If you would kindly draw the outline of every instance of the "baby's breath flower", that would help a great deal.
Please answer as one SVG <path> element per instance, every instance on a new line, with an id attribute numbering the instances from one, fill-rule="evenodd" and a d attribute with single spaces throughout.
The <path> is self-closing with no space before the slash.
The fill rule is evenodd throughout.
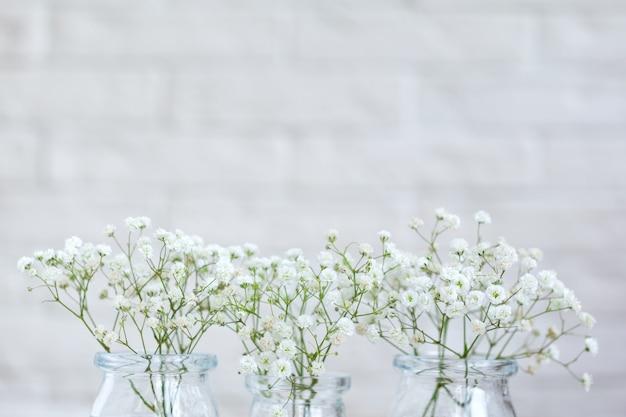
<path id="1" fill-rule="evenodd" d="M 321 282 L 326 283 L 332 283 L 336 281 L 337 279 L 337 273 L 334 271 L 330 269 L 324 269 L 324 270 L 320 272 L 319 277 Z"/>
<path id="2" fill-rule="evenodd" d="M 557 278 L 557 276 L 556 272 L 549 270 L 543 270 L 545 271 L 540 271 L 537 275 L 539 284 L 542 288 L 546 289 L 550 289 L 553 288 Z"/>
<path id="3" fill-rule="evenodd" d="M 375 342 L 380 339 L 380 333 L 378 327 L 375 325 L 369 325 L 367 329 L 366 335 L 367 337 L 370 342 Z"/>
<path id="4" fill-rule="evenodd" d="M 171 248 L 172 248 L 174 243 L 176 239 L 176 235 L 173 233 L 161 228 L 159 228 L 154 232 L 154 237 L 158 240 L 164 243 L 165 243 L 166 247 Z"/>
<path id="5" fill-rule="evenodd" d="M 245 355 L 240 358 L 239 365 L 239 373 L 245 375 L 249 375 L 257 373 L 258 368 L 257 364 L 253 357 Z"/>
<path id="6" fill-rule="evenodd" d="M 21 257 L 18 261 L 17 263 L 17 267 L 20 272 L 25 272 L 33 268 L 34 259 L 30 257 Z"/>
<path id="7" fill-rule="evenodd" d="M 417 304 L 416 309 L 421 312 L 429 312 L 433 309 L 434 302 L 433 298 L 431 294 L 427 292 L 422 292 L 418 293 L 418 300 Z"/>
<path id="8" fill-rule="evenodd" d="M 273 338 L 270 334 L 265 335 L 259 339 L 258 344 L 261 351 L 266 352 L 271 352 L 275 350 L 276 346 L 276 344 Z"/>
<path id="9" fill-rule="evenodd" d="M 107 329 L 102 325 L 98 325 L 94 330 L 94 335 L 98 341 L 108 348 L 109 348 L 118 340 L 118 336 L 113 332 Z"/>
<path id="10" fill-rule="evenodd" d="M 287 249 L 286 255 L 285 253 L 286 258 L 291 260 L 295 260 L 303 256 L 303 252 L 302 249 L 298 248 L 292 248 L 288 250 Z"/>
<path id="11" fill-rule="evenodd" d="M 245 342 L 250 342 L 252 334 L 253 329 L 248 326 L 243 326 L 237 333 L 240 338 Z"/>
<path id="12" fill-rule="evenodd" d="M 558 360 L 560 359 L 560 351 L 556 345 L 555 344 L 551 344 L 548 348 L 547 352 L 546 353 L 549 359 Z"/>
<path id="13" fill-rule="evenodd" d="M 540 262 L 542 260 L 543 256 L 543 252 L 538 248 L 530 248 L 528 252 L 529 252 L 529 256 L 535 260 L 536 262 Z"/>
<path id="14" fill-rule="evenodd" d="M 331 243 L 333 243 L 337 240 L 339 233 L 336 229 L 329 229 L 326 234 L 327 241 Z"/>
<path id="15" fill-rule="evenodd" d="M 584 372 L 586 373 L 583 373 L 581 378 L 580 381 L 583 385 L 584 388 L 586 392 L 589 392 L 591 387 L 593 383 L 593 378 L 591 374 Z"/>
<path id="16" fill-rule="evenodd" d="M 344 336 L 353 336 L 355 332 L 355 326 L 353 322 L 349 318 L 346 317 L 340 318 L 337 323 L 337 327 L 340 334 Z"/>
<path id="17" fill-rule="evenodd" d="M 292 371 L 292 366 L 289 360 L 279 358 L 273 362 L 270 366 L 269 371 L 269 375 L 278 378 L 286 378 L 291 375 Z"/>
<path id="18" fill-rule="evenodd" d="M 581 322 L 586 328 L 591 329 L 594 327 L 596 321 L 594 317 L 590 314 L 585 312 L 579 312 L 578 317 Z"/>
<path id="19" fill-rule="evenodd" d="M 403 332 L 398 329 L 391 329 L 386 336 L 394 345 L 400 348 L 405 348 L 409 346 L 409 340 L 407 335 Z"/>
<path id="20" fill-rule="evenodd" d="M 538 281 L 536 277 L 528 273 L 523 275 L 519 279 L 519 283 L 522 290 L 528 294 L 535 295 L 539 287 Z"/>
<path id="21" fill-rule="evenodd" d="M 493 308 L 493 312 L 492 316 L 494 320 L 496 320 L 504 322 L 508 322 L 512 317 L 512 310 L 510 306 L 505 304 L 501 305 L 499 305 Z"/>
<path id="22" fill-rule="evenodd" d="M 519 304 L 523 306 L 527 306 L 531 304 L 533 297 L 526 292 L 520 291 L 516 294 L 515 295 L 515 299 Z"/>
<path id="23" fill-rule="evenodd" d="M 366 243 L 361 243 L 359 246 L 359 253 L 363 256 L 371 256 L 372 252 L 373 254 L 373 250 L 372 246 Z"/>
<path id="24" fill-rule="evenodd" d="M 454 253 L 461 254 L 467 250 L 469 246 L 468 242 L 464 239 L 458 238 L 451 240 L 450 245 L 451 251 Z"/>
<path id="25" fill-rule="evenodd" d="M 508 297 L 506 289 L 500 285 L 492 285 L 487 288 L 486 293 L 487 299 L 493 304 L 500 304 L 504 302 Z"/>
<path id="26" fill-rule="evenodd" d="M 415 291 L 411 290 L 404 290 L 400 295 L 400 300 L 402 304 L 406 307 L 410 308 L 415 306 L 417 303 L 417 294 Z"/>
<path id="27" fill-rule="evenodd" d="M 441 222 L 446 228 L 453 229 L 457 229 L 460 225 L 460 219 L 457 215 L 449 213 L 444 208 L 440 208 L 435 211 L 436 219 Z"/>
<path id="28" fill-rule="evenodd" d="M 103 230 L 103 234 L 107 237 L 112 237 L 114 236 L 116 231 L 116 227 L 114 225 L 110 225 L 110 224 L 106 226 L 105 227 Z"/>
<path id="29" fill-rule="evenodd" d="M 368 274 L 361 273 L 356 275 L 356 282 L 358 285 L 360 289 L 364 289 L 370 292 L 374 285 L 374 279 L 372 275 Z"/>
<path id="30" fill-rule="evenodd" d="M 276 360 L 276 356 L 273 352 L 266 351 L 259 353 L 259 354 L 257 358 L 257 364 L 259 369 L 265 372 L 267 372 L 269 369 L 272 363 Z"/>
<path id="31" fill-rule="evenodd" d="M 457 273 L 451 281 L 451 285 L 453 285 L 456 289 L 458 293 L 458 294 L 463 296 L 467 294 L 470 289 L 470 283 L 469 279 L 462 274 L 458 273 Z"/>
<path id="32" fill-rule="evenodd" d="M 369 327 L 368 323 L 362 322 L 360 322 L 355 325 L 355 331 L 357 335 L 361 336 L 365 336 L 367 333 L 368 325 Z"/>
<path id="33" fill-rule="evenodd" d="M 275 337 L 282 338 L 289 338 L 293 335 L 293 330 L 289 323 L 283 321 L 279 321 L 275 323 L 273 327 L 272 332 Z"/>
<path id="34" fill-rule="evenodd" d="M 104 257 L 109 256 L 112 252 L 111 247 L 107 245 L 101 244 L 100 244 L 96 246 L 97 253 L 102 257 Z"/>
<path id="35" fill-rule="evenodd" d="M 485 334 L 487 326 L 486 323 L 480 320 L 476 319 L 473 319 L 471 323 L 472 331 L 476 334 L 481 336 Z"/>
<path id="36" fill-rule="evenodd" d="M 539 368 L 539 364 L 537 363 L 532 363 L 527 365 L 523 368 L 523 371 L 527 372 L 528 374 L 533 375 L 536 373 Z"/>
<path id="37" fill-rule="evenodd" d="M 54 259 L 55 255 L 55 251 L 50 248 L 43 251 L 41 251 L 35 252 L 35 258 L 36 258 L 47 264 Z"/>
<path id="38" fill-rule="evenodd" d="M 452 285 L 445 285 L 447 286 L 443 286 L 438 289 L 439 293 L 439 296 L 440 300 L 446 303 L 450 303 L 456 301 L 458 297 L 458 293 L 456 287 Z"/>
<path id="39" fill-rule="evenodd" d="M 442 220 L 448 215 L 447 210 L 441 207 L 435 210 L 435 215 L 437 220 L 441 221 Z"/>
<path id="40" fill-rule="evenodd" d="M 587 337 L 586 339 L 585 337 L 585 350 L 591 354 L 592 356 L 596 356 L 598 354 L 599 348 L 597 340 L 591 337 Z"/>
<path id="41" fill-rule="evenodd" d="M 306 314 L 304 314 L 297 317 L 297 324 L 299 328 L 303 329 L 307 329 L 314 325 L 315 324 L 315 320 L 313 316 Z"/>
<path id="42" fill-rule="evenodd" d="M 311 363 L 311 367 L 310 371 L 311 375 L 315 376 L 319 376 L 323 374 L 325 371 L 325 367 L 324 362 L 318 360 Z"/>
<path id="43" fill-rule="evenodd" d="M 527 332 L 531 332 L 533 329 L 533 325 L 531 320 L 525 319 L 520 321 L 520 328 L 525 331 Z"/>
<path id="44" fill-rule="evenodd" d="M 416 217 L 414 217 L 409 224 L 409 227 L 412 229 L 417 231 L 418 229 L 424 225 L 424 221 L 420 218 Z"/>
<path id="45" fill-rule="evenodd" d="M 150 227 L 151 223 L 151 219 L 147 217 L 143 216 L 137 217 L 129 217 L 125 219 L 125 223 L 129 230 L 138 230 L 136 231 L 142 230 L 148 227 Z"/>
<path id="46" fill-rule="evenodd" d="M 67 254 L 71 257 L 72 257 L 78 254 L 81 247 L 82 247 L 83 243 L 81 239 L 78 237 L 74 236 L 69 238 L 65 241 L 65 245 L 64 249 Z"/>
<path id="47" fill-rule="evenodd" d="M 564 299 L 566 305 L 570 308 L 576 312 L 581 312 L 582 306 L 580 302 L 573 291 L 568 289 L 565 289 L 563 295 L 563 301 Z"/>
<path id="48" fill-rule="evenodd" d="M 416 266 L 421 269 L 426 268 L 428 267 L 431 262 L 427 257 L 418 257 L 416 261 Z"/>
<path id="49" fill-rule="evenodd" d="M 318 254 L 318 261 L 321 267 L 329 267 L 333 265 L 334 261 L 334 257 L 332 253 L 328 251 L 323 251 Z"/>
<path id="50" fill-rule="evenodd" d="M 412 288 L 416 290 L 425 291 L 429 290 L 432 286 L 432 279 L 424 274 L 419 276 L 412 276 L 407 279 L 407 285 Z"/>
<path id="51" fill-rule="evenodd" d="M 214 269 L 215 276 L 219 283 L 226 284 L 232 279 L 235 272 L 235 269 L 230 259 L 226 257 L 220 257 L 219 261 L 216 264 Z"/>
<path id="52" fill-rule="evenodd" d="M 412 334 L 409 340 L 409 344 L 414 348 L 417 349 L 421 344 L 425 343 L 426 340 L 424 334 L 421 332 L 417 332 L 413 334 Z"/>
<path id="53" fill-rule="evenodd" d="M 231 246 L 227 248 L 228 252 L 229 256 L 230 255 L 231 260 L 240 259 L 244 256 L 244 250 L 239 246 Z"/>
<path id="54" fill-rule="evenodd" d="M 494 266 L 498 271 L 505 271 L 507 270 L 518 261 L 518 256 L 516 251 L 513 247 L 509 245 L 502 239 L 495 247 L 492 252 L 492 254 Z"/>
<path id="55" fill-rule="evenodd" d="M 521 259 L 520 263 L 520 267 L 522 271 L 530 271 L 537 267 L 537 261 L 531 257 L 527 256 Z"/>
<path id="56" fill-rule="evenodd" d="M 296 344 L 293 340 L 289 339 L 284 339 L 286 340 L 281 341 L 278 346 L 276 352 L 279 358 L 286 359 L 292 359 L 295 355 L 297 353 L 297 349 Z"/>
<path id="57" fill-rule="evenodd" d="M 462 301 L 454 301 L 446 307 L 445 313 L 448 317 L 453 318 L 462 316 L 464 314 L 466 306 L 465 305 Z"/>
<path id="58" fill-rule="evenodd" d="M 56 286 L 60 288 L 65 289 L 69 287 L 71 281 L 64 271 L 57 267 L 51 266 L 45 268 L 41 273 L 42 278 L 47 285 L 52 286 Z"/>
<path id="59" fill-rule="evenodd" d="M 483 306 L 485 297 L 484 293 L 480 291 L 475 290 L 469 292 L 466 298 L 466 303 L 468 307 L 470 310 L 479 308 Z"/>
<path id="60" fill-rule="evenodd" d="M 491 224 L 492 220 L 490 214 L 485 211 L 481 210 L 476 212 L 474 216 L 474 220 L 479 224 Z"/>
<path id="61" fill-rule="evenodd" d="M 140 253 L 142 253 L 145 258 L 150 259 L 152 258 L 153 254 L 153 249 L 150 242 L 150 238 L 144 236 L 137 241 L 137 248 Z"/>
<path id="62" fill-rule="evenodd" d="M 127 311 L 130 309 L 131 305 L 131 301 L 126 297 L 122 295 L 117 295 L 114 300 L 113 304 L 116 309 L 122 311 Z"/>
<path id="63" fill-rule="evenodd" d="M 377 233 L 378 237 L 381 242 L 388 242 L 391 238 L 391 233 L 385 230 L 382 230 Z"/>
<path id="64" fill-rule="evenodd" d="M 337 332 L 330 337 L 330 341 L 332 345 L 337 346 L 339 346 L 344 343 L 346 339 L 346 335 L 340 332 Z"/>
<path id="65" fill-rule="evenodd" d="M 258 246 L 252 243 L 245 243 L 243 246 L 243 251 L 245 255 L 245 256 L 250 258 L 256 255 L 257 255 L 258 251 L 259 251 Z"/>

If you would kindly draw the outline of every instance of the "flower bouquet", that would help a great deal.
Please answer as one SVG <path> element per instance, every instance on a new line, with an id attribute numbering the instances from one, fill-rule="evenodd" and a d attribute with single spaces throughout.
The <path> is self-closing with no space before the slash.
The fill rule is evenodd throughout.
<path id="1" fill-rule="evenodd" d="M 533 374 L 544 364 L 551 362 L 559 364 L 588 390 L 593 380 L 588 373 L 578 374 L 572 367 L 584 353 L 597 354 L 599 344 L 586 333 L 595 323 L 594 318 L 583 310 L 573 291 L 565 286 L 554 271 L 539 269 L 542 253 L 539 249 L 515 249 L 502 238 L 493 242 L 483 239 L 483 228 L 492 221 L 488 213 L 480 211 L 475 214 L 475 242 L 471 246 L 465 239 L 453 238 L 445 246 L 440 243 L 443 235 L 461 226 L 459 217 L 440 208 L 436 211 L 433 227 L 427 231 L 422 220 L 414 219 L 410 225 L 425 246 L 425 251 L 418 255 L 400 250 L 392 243 L 388 232 L 378 233 L 381 246 L 380 254 L 369 258 L 368 276 L 359 279 L 374 283 L 360 315 L 367 317 L 359 326 L 371 341 L 382 340 L 397 349 L 403 355 L 396 357 L 395 365 L 403 371 L 404 379 L 394 407 L 394 416 L 495 415 L 514 415 L 506 384 L 507 377 L 513 374 L 520 362 L 524 371 Z M 561 357 L 557 343 L 566 338 L 581 338 L 580 348 L 567 359 Z"/>
<path id="2" fill-rule="evenodd" d="M 207 372 L 216 366 L 215 356 L 194 353 L 198 343 L 210 327 L 228 325 L 224 301 L 238 264 L 254 263 L 256 249 L 254 245 L 225 248 L 215 245 L 205 245 L 200 237 L 188 235 L 179 230 L 172 232 L 158 228 L 150 237 L 145 233 L 152 223 L 148 217 L 126 218 L 126 231 L 118 232 L 114 226 L 107 226 L 103 233 L 110 239 L 115 250 L 110 245 L 85 243 L 77 237 L 68 238 L 63 249 L 38 251 L 31 257 L 20 258 L 18 268 L 39 282 L 29 290 L 42 290 L 46 295 L 46 302 L 56 303 L 79 321 L 96 340 L 104 351 L 96 356 L 96 365 L 105 372 L 105 378 L 92 412 L 92 417 L 125 415 L 136 409 L 158 417 L 178 415 L 212 417 L 217 413 L 208 385 Z M 117 347 L 124 352 L 110 353 Z"/>
<path id="3" fill-rule="evenodd" d="M 359 314 L 360 304 L 369 290 L 356 281 L 359 265 L 351 264 L 347 258 L 337 257 L 329 251 L 321 252 L 316 268 L 305 257 L 300 249 L 290 249 L 283 258 L 274 257 L 250 266 L 251 276 L 242 277 L 243 284 L 235 290 L 227 303 L 232 328 L 240 337 L 244 350 L 240 363 L 240 373 L 247 374 L 247 386 L 255 396 L 251 414 L 255 417 L 269 416 L 276 417 L 307 415 L 339 416 L 344 414 L 341 394 L 349 388 L 350 380 L 346 374 L 325 373 L 325 362 L 347 338 L 355 334 L 355 321 Z M 330 232 L 329 242 L 336 241 L 336 234 Z"/>

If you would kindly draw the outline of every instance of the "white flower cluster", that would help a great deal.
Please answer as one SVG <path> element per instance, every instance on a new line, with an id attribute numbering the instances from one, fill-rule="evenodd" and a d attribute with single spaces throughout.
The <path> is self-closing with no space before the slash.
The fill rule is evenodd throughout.
<path id="1" fill-rule="evenodd" d="M 474 219 L 478 230 L 476 243 L 471 244 L 461 237 L 450 240 L 446 251 L 440 248 L 440 235 L 461 225 L 459 217 L 439 208 L 435 213 L 435 222 L 432 231 L 423 232 L 424 220 L 414 219 L 409 226 L 425 241 L 426 249 L 420 256 L 396 249 L 387 232 L 378 233 L 383 252 L 376 257 L 368 253 L 373 286 L 365 298 L 366 308 L 362 308 L 359 317 L 364 317 L 359 325 L 371 341 L 382 339 L 405 353 L 419 354 L 419 349 L 425 345 L 432 345 L 442 354 L 463 358 L 476 355 L 488 358 L 528 360 L 527 371 L 534 373 L 541 364 L 551 361 L 562 365 L 588 388 L 592 378 L 575 375 L 570 367 L 585 351 L 595 355 L 598 350 L 597 340 L 585 335 L 580 353 L 571 360 L 560 361 L 556 342 L 565 337 L 580 337 L 579 329 L 592 329 L 596 319 L 583 310 L 580 302 L 571 289 L 567 288 L 554 271 L 538 268 L 543 254 L 539 249 L 515 249 L 502 238 L 492 243 L 481 238 L 481 226 L 491 223 L 491 216 L 484 211 L 477 212 Z M 559 325 L 543 328 L 541 324 L 552 316 Z M 454 342 L 457 335 L 462 339 L 458 348 Z"/>
<path id="2" fill-rule="evenodd" d="M 215 245 L 205 245 L 201 237 L 188 235 L 179 230 L 173 232 L 158 229 L 150 236 L 145 233 L 152 223 L 148 217 L 132 217 L 125 220 L 129 241 L 119 242 L 115 226 L 107 226 L 104 231 L 105 236 L 110 238 L 119 251 L 114 254 L 110 246 L 87 243 L 76 237 L 67 238 L 63 249 L 38 251 L 31 257 L 20 258 L 17 268 L 40 280 L 40 287 L 46 288 L 50 300 L 61 304 L 83 323 L 104 349 L 108 352 L 116 342 L 134 352 L 153 353 L 190 353 L 210 326 L 227 324 L 229 319 L 225 301 L 237 298 L 242 292 L 241 283 L 256 280 L 263 272 L 263 268 L 248 269 L 249 265 L 259 265 L 256 246 L 250 244 L 228 248 Z M 110 303 L 113 309 L 112 325 L 105 327 L 93 316 L 89 306 L 96 301 Z M 94 292 L 99 300 L 92 300 Z"/>
<path id="3" fill-rule="evenodd" d="M 342 344 L 346 338 L 355 334 L 354 318 L 359 308 L 359 301 L 368 290 L 368 285 L 355 272 L 355 266 L 349 258 L 338 256 L 330 251 L 324 251 L 318 255 L 319 269 L 314 269 L 299 249 L 289 249 L 283 258 L 275 257 L 265 261 L 272 273 L 263 275 L 267 279 L 244 285 L 241 297 L 228 302 L 229 315 L 239 320 L 229 326 L 238 333 L 244 345 L 245 353 L 240 362 L 240 373 L 267 375 L 277 378 L 288 378 L 294 376 L 318 376 L 325 372 L 325 360 L 336 352 L 336 347 Z M 337 240 L 337 232 L 331 231 L 328 236 L 329 246 Z"/>

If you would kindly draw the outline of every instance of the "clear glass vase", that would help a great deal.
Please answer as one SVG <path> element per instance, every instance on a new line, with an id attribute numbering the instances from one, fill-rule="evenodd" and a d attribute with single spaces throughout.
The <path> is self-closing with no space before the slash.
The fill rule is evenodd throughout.
<path id="1" fill-rule="evenodd" d="M 269 376 L 250 375 L 246 376 L 246 386 L 253 395 L 253 400 L 250 412 L 250 417 L 342 417 L 346 416 L 342 394 L 350 388 L 350 377 L 342 374 L 326 374 L 318 377 L 294 377 L 278 380 Z"/>
<path id="2" fill-rule="evenodd" d="M 215 355 L 198 354 L 178 355 L 147 355 L 104 353 L 98 353 L 95 358 L 95 365 L 104 372 L 102 383 L 91 411 L 91 417 L 217 417 L 218 413 L 209 383 L 209 372 L 218 365 Z"/>
<path id="3" fill-rule="evenodd" d="M 400 355 L 395 358 L 394 365 L 402 371 L 400 386 L 393 404 L 392 417 L 516 417 L 509 393 L 508 382 L 509 377 L 516 373 L 518 367 L 515 361 L 505 360 L 488 360 L 476 358 L 459 359 L 443 358 L 436 356 L 408 356 Z"/>

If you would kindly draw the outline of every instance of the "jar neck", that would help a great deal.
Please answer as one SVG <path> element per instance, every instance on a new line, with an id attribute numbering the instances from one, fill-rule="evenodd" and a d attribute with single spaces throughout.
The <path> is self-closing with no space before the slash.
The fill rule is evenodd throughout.
<path id="1" fill-rule="evenodd" d="M 485 416 L 515 417 L 515 413 L 510 397 L 508 386 L 508 378 L 517 372 L 517 365 L 515 361 L 503 360 L 490 360 L 474 357 L 460 359 L 452 358 L 442 358 L 435 356 L 400 356 L 395 357 L 394 365 L 402 371 L 402 378 L 396 396 L 392 415 L 396 417 L 415 416 Z"/>
<path id="2" fill-rule="evenodd" d="M 202 375 L 214 369 L 217 365 L 217 359 L 215 355 L 209 354 L 184 354 L 148 355 L 128 353 L 106 353 L 102 352 L 96 354 L 94 361 L 95 365 L 109 376 L 122 376 L 127 377 L 147 375 L 152 376 Z"/>
<path id="3" fill-rule="evenodd" d="M 287 402 L 285 401 L 310 404 L 341 400 L 342 394 L 350 388 L 351 383 L 350 376 L 343 374 L 325 374 L 325 375 L 314 377 L 290 377 L 282 379 L 278 379 L 274 377 L 258 375 L 248 375 L 246 378 L 246 387 L 256 398 L 264 401 Z"/>
<path id="4" fill-rule="evenodd" d="M 197 416 L 204 417 L 213 417 L 217 415 L 210 390 L 208 372 L 217 366 L 215 355 L 198 354 L 182 355 L 143 355 L 123 353 L 98 353 L 95 358 L 95 363 L 104 373 L 98 396 L 94 402 L 91 415 L 95 417 L 140 415 L 158 417 Z M 196 404 L 205 404 L 197 409 Z"/>
<path id="5" fill-rule="evenodd" d="M 461 358 L 441 357 L 434 355 L 412 356 L 414 355 L 397 355 L 394 359 L 394 366 L 402 371 L 404 375 L 417 378 L 446 378 L 452 380 L 463 380 L 468 379 L 484 381 L 491 380 L 506 380 L 517 372 L 518 368 L 517 362 L 513 360 L 487 359 L 476 357 Z"/>

